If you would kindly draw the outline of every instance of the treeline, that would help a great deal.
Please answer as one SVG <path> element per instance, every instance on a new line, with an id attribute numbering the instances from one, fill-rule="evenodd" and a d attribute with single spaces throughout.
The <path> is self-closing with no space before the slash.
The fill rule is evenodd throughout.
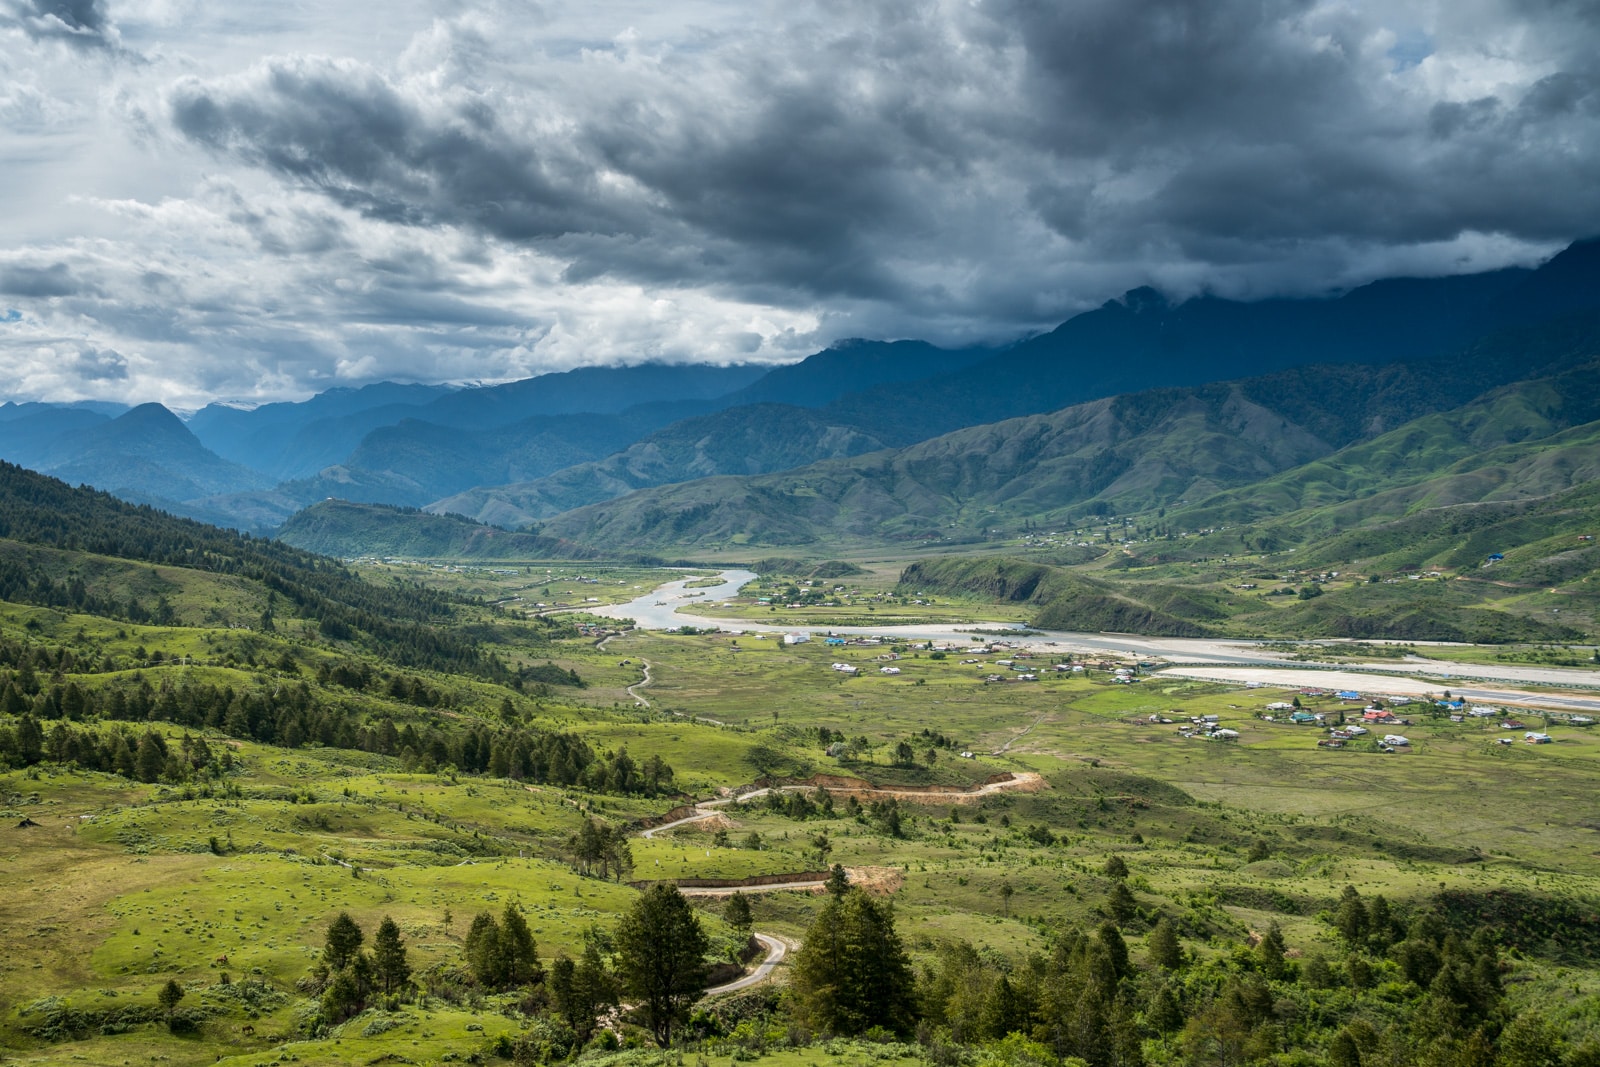
<path id="1" fill-rule="evenodd" d="M 789 1034 L 918 1039 L 932 1064 L 969 1063 L 968 1048 L 985 1048 L 997 1062 L 1125 1067 L 1172 1063 L 1232 1067 L 1253 1063 L 1340 1067 L 1423 1064 L 1432 1067 L 1590 1067 L 1600 1060 L 1600 1045 L 1591 1039 L 1569 1042 L 1538 1012 L 1514 1012 L 1504 990 L 1510 967 L 1490 925 L 1464 938 L 1451 929 L 1448 900 L 1433 901 L 1400 914 L 1379 897 L 1365 898 L 1349 887 L 1329 920 L 1341 937 L 1335 953 L 1294 953 L 1276 925 L 1217 955 L 1192 953 L 1170 917 L 1157 918 L 1136 958 L 1118 921 L 1054 933 L 1047 950 L 1018 961 L 964 942 L 944 943 L 927 963 L 914 970 L 894 928 L 892 906 L 848 887 L 838 871 L 825 904 L 792 961 L 790 996 L 770 1002 L 766 1021 L 722 1031 L 737 1043 L 787 1026 Z"/>
<path id="2" fill-rule="evenodd" d="M 413 667 L 507 679 L 512 675 L 496 658 L 446 627 L 469 601 L 414 586 L 381 586 L 363 581 L 340 563 L 276 542 L 175 517 L 147 506 L 127 504 L 102 491 L 78 488 L 0 460 L 0 539 L 242 577 L 256 582 L 289 606 L 295 616 L 315 622 L 321 635 L 331 640 L 359 642 L 389 659 Z M 0 599 L 81 611 L 134 621 L 163 621 L 159 603 L 153 613 L 139 604 L 94 596 L 80 579 L 55 581 L 13 563 L 0 566 Z"/>
<path id="3" fill-rule="evenodd" d="M 96 728 L 73 729 L 69 723 L 103 719 L 116 723 L 163 722 L 194 730 L 215 730 L 234 738 L 293 748 L 314 744 L 396 757 L 406 769 L 433 772 L 453 767 L 458 772 L 578 788 L 600 793 L 653 796 L 676 793 L 673 769 L 656 754 L 638 762 L 624 748 L 599 753 L 578 735 L 512 724 L 515 714 L 508 701 L 502 704 L 502 725 L 445 720 L 397 725 L 393 718 L 337 703 L 321 702 L 305 682 L 247 691 L 205 684 L 151 685 L 147 679 L 127 687 L 87 688 L 72 682 L 41 687 L 30 699 L 14 677 L 0 681 L 0 711 L 16 720 L 11 726 L 0 721 L 0 763 L 26 767 L 46 759 L 151 780 L 183 781 L 186 776 L 131 774 L 110 740 Z M 61 720 L 50 734 L 84 739 L 52 747 L 34 741 L 42 736 L 41 721 Z"/>
<path id="4" fill-rule="evenodd" d="M 156 731 L 147 729 L 141 734 L 124 725 L 105 729 L 76 728 L 59 722 L 46 731 L 32 716 L 24 716 L 13 726 L 0 723 L 0 765 L 26 767 L 46 761 L 116 774 L 147 783 L 157 782 L 186 783 L 198 778 L 219 777 L 234 763 L 228 751 L 214 752 L 204 739 L 186 734 L 177 742 L 171 742 Z"/>

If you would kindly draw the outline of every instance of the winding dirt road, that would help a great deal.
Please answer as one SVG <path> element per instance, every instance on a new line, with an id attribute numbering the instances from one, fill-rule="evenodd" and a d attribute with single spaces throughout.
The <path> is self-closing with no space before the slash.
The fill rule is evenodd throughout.
<path id="1" fill-rule="evenodd" d="M 752 935 L 767 949 L 767 955 L 752 973 L 732 982 L 706 989 L 706 995 L 711 995 L 738 991 L 755 985 L 769 977 L 777 966 L 785 959 L 789 946 L 781 939 L 762 933 Z"/>
<path id="2" fill-rule="evenodd" d="M 945 792 L 937 792 L 920 789 L 870 788 L 841 790 L 855 796 L 906 799 L 934 802 L 968 799 L 1016 789 L 1031 791 L 1043 786 L 1043 777 L 1035 772 L 1015 772 L 1011 778 L 995 782 L 988 782 L 969 790 Z M 720 798 L 696 802 L 694 813 L 665 824 L 643 830 L 640 836 L 649 839 L 661 833 L 708 819 L 718 814 L 718 808 L 774 793 L 813 792 L 821 787 L 808 783 L 760 788 Z"/>
<path id="3" fill-rule="evenodd" d="M 640 662 L 642 666 L 643 677 L 641 681 L 627 687 L 625 691 L 638 705 L 648 709 L 652 707 L 650 701 L 639 694 L 636 690 L 650 685 L 652 681 L 650 672 L 651 666 L 649 662 L 641 657 Z"/>

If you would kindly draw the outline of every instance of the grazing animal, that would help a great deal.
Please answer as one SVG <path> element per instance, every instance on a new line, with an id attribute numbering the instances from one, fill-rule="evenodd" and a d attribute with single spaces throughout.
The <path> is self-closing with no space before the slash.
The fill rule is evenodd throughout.
<path id="1" fill-rule="evenodd" d="M 255 1034 L 255 1029 L 252 1024 L 246 1024 L 242 1026 L 241 1031 L 243 1035 L 252 1036 Z"/>
<path id="2" fill-rule="evenodd" d="M 229 961 L 229 957 L 226 954 L 216 957 L 214 964 L 220 966 L 227 965 Z"/>

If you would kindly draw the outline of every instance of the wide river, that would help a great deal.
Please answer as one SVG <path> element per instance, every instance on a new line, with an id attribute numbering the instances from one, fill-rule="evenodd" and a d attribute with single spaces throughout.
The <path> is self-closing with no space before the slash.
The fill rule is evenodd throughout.
<path id="1" fill-rule="evenodd" d="M 1415 696 L 1445 689 L 1468 700 L 1508 702 L 1574 712 L 1600 712 L 1600 695 L 1590 695 L 1582 690 L 1600 691 L 1600 672 L 1515 665 L 1458 664 L 1410 657 L 1404 660 L 1367 663 L 1310 663 L 1294 661 L 1253 641 L 1203 638 L 1147 637 L 1129 634 L 1053 631 L 1021 633 L 1022 628 L 1008 623 L 983 622 L 935 625 L 796 627 L 790 629 L 845 635 L 877 635 L 913 640 L 958 642 L 974 640 L 972 630 L 1019 630 L 1013 642 L 1042 651 L 1119 653 L 1160 661 L 1166 673 L 1239 682 L 1254 681 L 1276 686 L 1316 686 Z M 689 590 L 693 577 L 668 582 L 628 603 L 583 609 L 600 617 L 631 618 L 643 629 L 668 629 L 687 625 L 775 633 L 783 628 L 760 625 L 757 620 L 679 614 L 679 609 L 692 604 L 710 604 L 733 597 L 758 575 L 746 570 L 727 570 L 718 575 L 721 584 Z M 1580 690 L 1566 693 L 1519 689 L 1528 685 Z"/>

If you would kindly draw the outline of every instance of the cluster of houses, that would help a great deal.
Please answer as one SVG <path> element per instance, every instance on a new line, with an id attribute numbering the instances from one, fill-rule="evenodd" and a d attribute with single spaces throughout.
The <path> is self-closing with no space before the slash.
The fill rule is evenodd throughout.
<path id="1" fill-rule="evenodd" d="M 1178 727 L 1178 733 L 1182 736 L 1199 738 L 1218 741 L 1235 741 L 1240 736 L 1237 730 L 1219 726 L 1220 717 L 1214 713 L 1201 716 L 1191 717 L 1189 723 Z M 1165 719 L 1159 721 L 1171 721 Z"/>

